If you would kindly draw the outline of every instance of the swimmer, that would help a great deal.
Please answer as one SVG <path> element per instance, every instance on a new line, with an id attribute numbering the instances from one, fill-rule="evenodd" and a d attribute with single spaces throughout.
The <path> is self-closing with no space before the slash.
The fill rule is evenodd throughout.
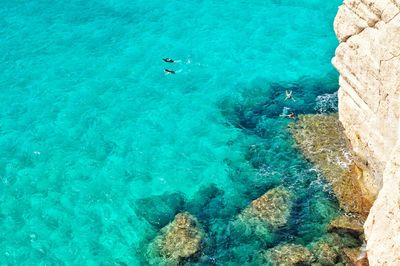
<path id="1" fill-rule="evenodd" d="M 174 63 L 175 61 L 175 60 L 168 58 L 163 58 L 162 60 L 165 62 L 170 63 Z"/>
<path id="2" fill-rule="evenodd" d="M 163 71 L 167 74 L 176 74 L 176 72 L 172 70 L 166 69 Z"/>
<path id="3" fill-rule="evenodd" d="M 285 101 L 289 99 L 292 99 L 294 101 L 296 100 L 294 99 L 292 93 L 293 95 L 292 91 L 288 92 L 290 91 L 286 90 L 286 96 Z"/>
<path id="4" fill-rule="evenodd" d="M 294 112 L 292 112 L 286 116 L 290 117 L 288 118 L 295 119 L 296 117 L 296 116 Z"/>

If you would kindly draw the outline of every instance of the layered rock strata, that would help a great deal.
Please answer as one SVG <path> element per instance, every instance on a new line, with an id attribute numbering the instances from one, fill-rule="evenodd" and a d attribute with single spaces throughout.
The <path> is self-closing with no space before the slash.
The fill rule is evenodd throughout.
<path id="1" fill-rule="evenodd" d="M 400 4 L 400 0 L 345 0 L 339 10 L 334 23 L 336 34 L 340 42 L 333 63 L 340 73 L 339 106 L 339 118 L 343 125 L 347 136 L 355 153 L 359 159 L 357 165 L 364 170 L 363 182 L 370 193 L 378 196 L 374 204 L 364 227 L 367 241 L 367 253 L 371 265 L 400 265 L 400 140 Z"/>

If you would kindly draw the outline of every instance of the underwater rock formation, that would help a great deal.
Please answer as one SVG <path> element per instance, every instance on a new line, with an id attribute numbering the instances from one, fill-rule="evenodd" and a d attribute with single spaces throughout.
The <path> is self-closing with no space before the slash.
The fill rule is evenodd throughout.
<path id="1" fill-rule="evenodd" d="M 357 236 L 357 237 L 362 235 L 363 233 L 363 225 L 364 221 L 363 220 L 358 218 L 345 216 L 344 215 L 338 217 L 331 221 L 331 222 L 328 226 L 328 231 L 338 232 L 342 232 L 351 234 Z"/>
<path id="2" fill-rule="evenodd" d="M 244 225 L 246 227 L 250 227 L 255 234 L 260 235 L 268 235 L 272 232 L 283 226 L 287 223 L 292 206 L 292 199 L 293 197 L 289 190 L 281 186 L 270 190 L 260 197 L 255 200 L 238 215 L 237 223 Z"/>
<path id="3" fill-rule="evenodd" d="M 214 184 L 208 184 L 210 185 L 200 187 L 199 191 L 195 194 L 193 198 L 187 201 L 185 205 L 185 210 L 194 215 L 201 221 L 204 227 L 204 221 L 208 221 L 213 220 L 220 218 L 224 218 L 229 216 L 226 209 L 225 203 L 223 198 L 224 194 L 224 191 L 220 189 Z"/>
<path id="4" fill-rule="evenodd" d="M 253 236 L 258 236 L 264 242 L 270 244 L 276 241 L 277 236 L 275 233 L 279 228 L 285 225 L 288 221 L 293 203 L 292 202 L 293 196 L 290 191 L 282 186 L 280 186 L 270 190 L 260 197 L 255 200 L 239 214 L 236 220 L 232 222 L 232 226 L 234 237 L 244 239 L 247 237 L 252 241 Z"/>
<path id="5" fill-rule="evenodd" d="M 352 249 L 354 248 L 358 250 L 360 249 L 360 240 L 349 234 L 344 233 L 340 235 L 336 233 L 329 233 L 316 241 L 310 244 L 309 248 L 313 255 L 317 264 L 326 265 L 324 266 L 338 265 L 338 263 L 346 263 L 347 259 L 345 253 L 345 249 Z"/>
<path id="6" fill-rule="evenodd" d="M 291 195 L 290 191 L 285 188 L 281 186 L 270 190 L 266 193 L 254 201 L 239 215 L 239 219 L 245 220 L 250 223 L 263 223 L 269 225 L 273 228 L 278 228 L 286 224 L 289 217 L 292 204 L 291 200 L 293 196 Z"/>
<path id="7" fill-rule="evenodd" d="M 160 233 L 149 246 L 147 254 L 148 252 L 149 263 L 152 265 L 179 265 L 179 263 L 192 257 L 200 251 L 202 240 L 204 236 L 204 233 L 197 220 L 197 219 L 187 212 L 183 212 L 176 215 L 174 220 L 160 231 Z"/>
<path id="8" fill-rule="evenodd" d="M 241 84 L 240 89 L 235 89 L 236 95 L 234 96 L 230 95 L 219 102 L 221 112 L 226 118 L 229 124 L 238 128 L 247 130 L 251 130 L 261 137 L 268 137 L 271 135 L 256 127 L 265 120 L 273 118 L 275 119 L 279 117 L 288 110 L 300 113 L 329 112 L 336 111 L 335 107 L 337 98 L 335 93 L 337 89 L 336 80 L 331 82 L 326 78 L 319 80 L 305 77 L 291 83 L 278 83 L 265 80 L 259 80 L 255 81 L 250 84 Z M 285 101 L 285 90 L 292 91 L 296 101 Z M 271 120 L 271 123 L 276 122 L 276 120 Z"/>
<path id="9" fill-rule="evenodd" d="M 334 192 L 339 201 L 341 207 L 347 212 L 355 213 L 366 216 L 372 204 L 372 200 L 371 196 L 360 181 L 359 176 L 362 174 L 355 164 L 354 159 L 350 151 L 351 149 L 347 144 L 342 125 L 340 124 L 337 115 L 300 115 L 296 123 L 291 124 L 290 128 L 297 144 L 307 159 L 314 163 L 323 176 L 332 186 Z"/>
<path id="10" fill-rule="evenodd" d="M 260 255 L 260 265 L 267 263 L 267 265 L 280 266 L 292 266 L 304 264 L 309 265 L 313 259 L 313 256 L 309 250 L 305 247 L 300 245 L 292 244 L 283 244 L 270 249 Z"/>
<path id="11" fill-rule="evenodd" d="M 312 252 L 319 264 L 326 265 L 326 266 L 335 265 L 338 261 L 339 254 L 339 250 L 338 248 L 328 244 L 328 243 L 322 241 L 315 244 L 312 250 Z"/>
<path id="12" fill-rule="evenodd" d="M 374 204 L 364 227 L 367 241 L 367 253 L 371 265 L 400 265 L 400 147 L 400 77 L 399 73 L 400 65 L 400 0 L 345 0 L 335 19 L 335 32 L 341 43 L 337 48 L 333 63 L 340 73 L 339 106 L 339 116 L 352 147 L 358 158 L 357 164 L 364 172 L 362 180 L 368 190 L 375 195 L 379 194 Z"/>
<path id="13" fill-rule="evenodd" d="M 183 195 L 176 193 L 167 193 L 158 196 L 154 196 L 146 198 L 138 199 L 135 203 L 135 212 L 138 216 L 143 218 L 149 223 L 157 228 L 161 228 L 168 224 L 174 217 L 183 207 L 185 201 Z"/>

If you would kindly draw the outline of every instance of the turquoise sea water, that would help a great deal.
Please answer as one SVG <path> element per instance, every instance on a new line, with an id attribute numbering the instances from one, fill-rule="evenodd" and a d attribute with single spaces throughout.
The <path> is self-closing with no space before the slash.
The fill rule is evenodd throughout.
<path id="1" fill-rule="evenodd" d="M 293 111 L 300 113 L 334 111 L 335 103 L 330 107 L 332 95 L 337 89 L 337 75 L 330 63 L 337 43 L 332 28 L 333 19 L 341 0 L 257 0 L 251 1 L 179 0 L 120 0 L 66 1 L 21 0 L 1 2 L 0 11 L 0 265 L 145 265 L 149 263 L 145 249 L 151 239 L 180 211 L 190 211 L 204 226 L 207 236 L 202 256 L 192 265 L 253 265 L 253 255 L 270 246 L 257 239 L 249 240 L 232 239 L 228 225 L 250 202 L 277 185 L 287 186 L 296 196 L 289 224 L 281 230 L 276 244 L 283 242 L 307 244 L 325 233 L 325 226 L 339 211 L 330 189 L 293 146 L 294 142 L 286 128 L 290 120 L 279 115 Z M 285 89 L 293 90 L 296 102 L 284 101 Z M 163 56 L 180 60 L 173 64 L 163 63 Z M 164 67 L 175 70 L 177 75 L 164 75 Z"/>

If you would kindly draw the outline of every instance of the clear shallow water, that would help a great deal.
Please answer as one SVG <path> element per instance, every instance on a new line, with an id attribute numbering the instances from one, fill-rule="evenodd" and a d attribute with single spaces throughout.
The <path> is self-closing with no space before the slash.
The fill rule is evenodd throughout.
<path id="1" fill-rule="evenodd" d="M 8 1 L 0 4 L 0 192 L 0 260 L 2 264 L 19 265 L 101 264 L 112 265 L 121 262 L 131 265 L 144 264 L 143 249 L 161 227 L 150 224 L 151 214 L 165 213 L 159 202 L 171 202 L 173 212 L 186 209 L 199 218 L 211 239 L 201 262 L 210 265 L 210 258 L 222 265 L 230 261 L 232 265 L 251 263 L 251 254 L 267 247 L 257 239 L 246 244 L 240 240 L 230 240 L 225 226 L 252 200 L 279 184 L 287 186 L 297 195 L 294 209 L 289 225 L 282 230 L 280 240 L 306 244 L 325 233 L 324 226 L 338 211 L 336 201 L 329 196 L 329 189 L 293 147 L 293 141 L 286 130 L 288 120 L 279 116 L 288 107 L 300 114 L 321 110 L 316 96 L 334 92 L 337 88 L 337 76 L 329 61 L 337 44 L 331 26 L 339 1 L 307 0 L 235 1 Z M 284 102 L 284 88 L 293 89 L 297 102 Z M 179 59 L 177 64 L 166 64 L 160 60 L 164 57 Z M 167 67 L 177 71 L 177 75 L 165 75 L 162 70 Z M 199 189 L 209 187 L 214 183 L 215 188 L 198 193 Z M 182 200 L 174 198 L 170 193 L 181 193 Z"/>

